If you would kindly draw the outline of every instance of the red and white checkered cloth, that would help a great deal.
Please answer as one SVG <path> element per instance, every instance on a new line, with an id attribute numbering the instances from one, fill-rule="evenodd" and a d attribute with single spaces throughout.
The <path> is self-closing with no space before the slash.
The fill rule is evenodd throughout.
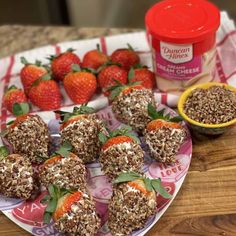
<path id="1" fill-rule="evenodd" d="M 110 54 L 117 48 L 126 47 L 127 43 L 131 43 L 139 53 L 142 63 L 152 68 L 152 64 L 151 55 L 145 32 L 140 32 L 138 33 L 132 33 L 92 39 L 86 40 L 81 40 L 62 43 L 55 45 L 51 45 L 23 52 L 1 59 L 0 60 L 0 114 L 1 128 L 5 128 L 5 123 L 13 118 L 11 115 L 2 104 L 2 96 L 4 92 L 9 86 L 14 84 L 21 88 L 22 86 L 19 76 L 22 65 L 20 62 L 20 57 L 22 56 L 26 57 L 28 61 L 33 62 L 37 59 L 46 63 L 48 62 L 46 58 L 49 55 L 62 52 L 69 48 L 73 48 L 76 49 L 76 53 L 82 58 L 87 51 L 95 48 L 96 44 L 100 43 L 103 52 Z M 217 72 L 215 77 L 215 81 L 224 82 L 236 87 L 236 31 L 234 23 L 228 16 L 226 12 L 221 12 L 221 26 L 217 33 Z M 156 91 L 155 94 L 157 101 L 172 107 L 176 106 L 178 100 L 178 96 L 168 93 L 163 93 Z M 102 95 L 96 95 L 92 100 L 89 105 L 93 106 L 98 109 L 108 105 L 107 99 Z M 41 112 L 36 107 L 32 107 L 32 112 L 36 112 L 46 121 L 55 118 L 55 114 L 51 111 L 47 112 Z M 71 110 L 74 104 L 71 101 L 66 94 L 62 87 L 63 100 L 62 107 L 63 110 Z"/>

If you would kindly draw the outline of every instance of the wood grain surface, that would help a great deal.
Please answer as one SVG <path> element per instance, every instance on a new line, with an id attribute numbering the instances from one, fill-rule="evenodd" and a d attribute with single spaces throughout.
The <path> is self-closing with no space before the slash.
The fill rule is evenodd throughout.
<path id="1" fill-rule="evenodd" d="M 228 132 L 216 138 L 210 138 L 202 136 L 194 136 L 193 155 L 190 168 L 182 187 L 171 205 L 162 217 L 149 232 L 147 236 L 189 235 L 195 235 L 200 236 L 211 235 L 236 236 L 236 137 L 236 126 Z M 0 212 L 0 236 L 23 236 L 30 235 L 8 219 Z M 109 31 L 104 29 L 83 29 L 83 34 L 90 37 Z M 52 27 L 53 34 L 58 34 L 58 40 L 60 40 L 60 30 Z M 114 30 L 115 33 L 122 32 L 118 30 Z M 0 28 L 0 42 L 1 40 L 1 26 Z M 19 26 L 23 32 L 24 27 Z M 34 27 L 34 32 L 38 31 Z M 30 31 L 29 26 L 26 30 Z M 123 33 L 128 30 L 122 30 Z M 20 51 L 21 47 L 16 50 Z M 38 46 L 36 43 L 34 47 Z M 10 27 L 8 31 L 10 32 Z"/>

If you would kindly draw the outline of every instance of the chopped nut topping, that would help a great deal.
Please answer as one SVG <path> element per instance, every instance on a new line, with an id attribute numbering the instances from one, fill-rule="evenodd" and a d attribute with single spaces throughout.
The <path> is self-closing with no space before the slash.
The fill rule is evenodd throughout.
<path id="1" fill-rule="evenodd" d="M 220 86 L 213 86 L 208 89 L 201 89 L 199 88 L 194 90 L 189 96 L 186 101 L 184 105 L 184 111 L 187 116 L 192 119 L 198 122 L 206 124 L 219 124 L 224 123 L 236 118 L 236 94 L 232 91 L 224 87 Z"/>

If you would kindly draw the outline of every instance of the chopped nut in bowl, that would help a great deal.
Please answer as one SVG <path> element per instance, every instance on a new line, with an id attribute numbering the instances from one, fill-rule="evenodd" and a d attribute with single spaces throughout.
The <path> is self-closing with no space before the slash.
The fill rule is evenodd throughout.
<path id="1" fill-rule="evenodd" d="M 188 123 L 193 130 L 203 134 L 212 135 L 216 135 L 221 134 L 233 126 L 236 122 L 236 88 L 226 84 L 222 83 L 213 82 L 209 82 L 191 87 L 184 92 L 181 96 L 178 103 L 178 110 L 180 114 Z"/>

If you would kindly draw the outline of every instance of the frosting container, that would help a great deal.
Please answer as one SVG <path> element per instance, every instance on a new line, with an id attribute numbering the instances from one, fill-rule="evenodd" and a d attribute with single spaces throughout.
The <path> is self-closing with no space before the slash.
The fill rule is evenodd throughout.
<path id="1" fill-rule="evenodd" d="M 212 81 L 214 77 L 216 53 L 216 32 L 220 24 L 220 13 L 217 7 L 208 1 L 204 0 L 165 0 L 156 4 L 147 11 L 145 19 L 148 39 L 152 50 L 153 64 L 158 88 L 163 92 L 180 93 L 184 91 L 187 88 L 193 85 Z"/>

